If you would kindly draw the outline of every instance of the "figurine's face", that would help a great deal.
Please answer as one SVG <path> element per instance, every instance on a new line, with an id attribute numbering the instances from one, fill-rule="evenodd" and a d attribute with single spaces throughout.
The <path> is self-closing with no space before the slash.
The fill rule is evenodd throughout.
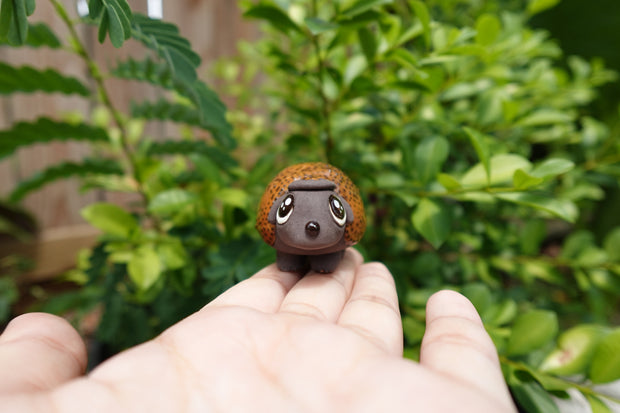
<path id="1" fill-rule="evenodd" d="M 308 180 L 306 181 L 296 181 L 289 185 L 289 191 L 275 201 L 269 214 L 269 221 L 276 224 L 276 248 L 292 251 L 296 250 L 303 251 L 309 254 L 316 252 L 324 253 L 343 249 L 343 241 L 346 224 L 353 221 L 353 213 L 349 205 L 332 190 L 336 187 L 332 182 L 325 180 Z"/>

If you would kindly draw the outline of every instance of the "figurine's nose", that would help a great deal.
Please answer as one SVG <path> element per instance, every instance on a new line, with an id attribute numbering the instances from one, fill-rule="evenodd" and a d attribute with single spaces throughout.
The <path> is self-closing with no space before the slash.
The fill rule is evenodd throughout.
<path id="1" fill-rule="evenodd" d="M 306 234 L 310 237 L 314 238 L 318 236 L 320 231 L 320 226 L 318 222 L 314 221 L 311 221 L 306 224 L 305 228 Z"/>

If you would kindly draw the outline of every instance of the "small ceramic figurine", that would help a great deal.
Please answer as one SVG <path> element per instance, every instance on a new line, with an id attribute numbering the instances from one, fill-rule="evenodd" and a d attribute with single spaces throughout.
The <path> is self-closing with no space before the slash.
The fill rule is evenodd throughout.
<path id="1" fill-rule="evenodd" d="M 337 268 L 346 248 L 358 242 L 365 231 L 366 221 L 363 204 L 358 189 L 342 171 L 326 163 L 302 163 L 285 168 L 270 182 L 261 198 L 256 225 L 263 239 L 277 250 L 276 262 L 280 270 L 304 273 L 309 269 L 323 273 L 333 272 Z"/>

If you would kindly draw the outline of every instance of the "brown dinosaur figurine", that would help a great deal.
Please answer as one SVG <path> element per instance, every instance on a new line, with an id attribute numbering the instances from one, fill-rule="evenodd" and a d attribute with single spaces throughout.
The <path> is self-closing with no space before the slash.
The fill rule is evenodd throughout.
<path id="1" fill-rule="evenodd" d="M 356 244 L 361 238 L 365 230 L 366 222 L 363 203 L 358 189 L 348 177 L 339 169 L 326 163 L 302 163 L 285 168 L 268 185 L 260 201 L 256 226 L 263 239 L 277 250 L 276 262 L 280 270 L 304 273 L 310 269 L 323 273 L 333 272 L 337 267 L 347 247 Z"/>

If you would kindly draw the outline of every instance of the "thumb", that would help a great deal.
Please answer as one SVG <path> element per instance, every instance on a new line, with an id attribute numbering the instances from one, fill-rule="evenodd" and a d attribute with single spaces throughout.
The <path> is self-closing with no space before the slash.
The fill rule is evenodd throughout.
<path id="1" fill-rule="evenodd" d="M 43 313 L 29 313 L 18 317 L 12 320 L 0 337 L 0 394 L 35 391 L 51 389 L 83 373 L 86 367 L 87 357 L 85 346 L 77 331 L 65 320 L 59 317 Z"/>
<path id="2" fill-rule="evenodd" d="M 420 363 L 430 369 L 474 388 L 490 397 L 502 402 L 506 405 L 513 405 L 501 371 L 495 346 L 487 333 L 477 312 L 469 300 L 460 294 L 453 291 L 445 290 L 435 294 L 427 301 L 426 319 L 427 325 L 421 348 Z"/>

